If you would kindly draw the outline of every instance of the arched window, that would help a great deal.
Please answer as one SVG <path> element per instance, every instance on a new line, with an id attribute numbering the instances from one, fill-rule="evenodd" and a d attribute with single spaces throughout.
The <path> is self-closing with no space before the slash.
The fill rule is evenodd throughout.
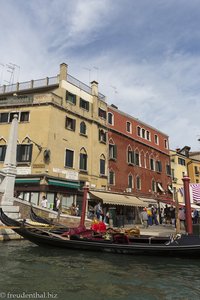
<path id="1" fill-rule="evenodd" d="M 156 183 L 154 179 L 152 179 L 152 192 L 156 192 L 157 191 L 156 188 Z"/>
<path id="2" fill-rule="evenodd" d="M 83 171 L 87 171 L 87 153 L 85 149 L 83 147 L 80 151 L 80 156 L 79 165 L 79 169 Z"/>
<path id="3" fill-rule="evenodd" d="M 141 179 L 138 175 L 136 178 L 136 188 L 137 190 L 141 190 Z"/>
<path id="4" fill-rule="evenodd" d="M 132 125 L 128 120 L 126 123 L 126 131 L 130 133 L 132 133 Z"/>
<path id="5" fill-rule="evenodd" d="M 114 125 L 114 115 L 110 112 L 108 112 L 108 122 L 110 125 Z"/>
<path id="6" fill-rule="evenodd" d="M 128 176 L 128 188 L 131 189 L 133 188 L 133 175 L 130 173 Z"/>
<path id="7" fill-rule="evenodd" d="M 80 125 L 80 134 L 86 135 L 86 126 L 85 122 L 81 122 Z"/>
<path id="8" fill-rule="evenodd" d="M 103 153 L 100 157 L 100 175 L 105 175 L 106 165 L 105 155 L 104 157 Z"/>
<path id="9" fill-rule="evenodd" d="M 132 151 L 132 149 L 130 145 L 129 145 L 127 149 L 127 160 L 128 164 L 134 164 L 134 151 Z"/>
<path id="10" fill-rule="evenodd" d="M 142 132 L 142 138 L 145 138 L 145 129 L 143 127 Z"/>
<path id="11" fill-rule="evenodd" d="M 115 185 L 115 173 L 112 169 L 110 170 L 109 171 L 109 184 L 111 185 Z"/>
<path id="12" fill-rule="evenodd" d="M 140 166 L 140 155 L 138 150 L 136 150 L 135 153 L 135 165 Z"/>
<path id="13" fill-rule="evenodd" d="M 138 126 L 137 129 L 137 135 L 140 136 L 141 136 L 141 127 Z"/>

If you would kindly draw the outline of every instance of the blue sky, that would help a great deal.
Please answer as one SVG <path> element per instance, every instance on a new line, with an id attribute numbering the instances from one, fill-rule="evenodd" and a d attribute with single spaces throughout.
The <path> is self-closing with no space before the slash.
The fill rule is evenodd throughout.
<path id="1" fill-rule="evenodd" d="M 186 145 L 190 146 L 192 151 L 200 150 L 200 142 L 197 141 L 200 136 L 200 6 L 200 0 L 71 0 L 36 0 L 32 1 L 18 0 L 1 0 L 0 21 L 0 84 L 4 84 L 11 79 L 7 64 L 12 63 L 20 67 L 15 67 L 14 80 L 24 81 L 56 75 L 59 71 L 59 65 L 63 62 L 68 63 L 68 73 L 87 84 L 94 79 L 99 82 L 99 91 L 106 95 L 108 103 L 117 105 L 119 109 L 168 134 L 171 149 L 181 148 Z"/>

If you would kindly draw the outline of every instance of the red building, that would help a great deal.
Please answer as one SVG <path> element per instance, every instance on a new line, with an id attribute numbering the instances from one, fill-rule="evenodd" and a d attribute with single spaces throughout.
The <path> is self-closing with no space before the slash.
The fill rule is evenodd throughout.
<path id="1" fill-rule="evenodd" d="M 108 106 L 108 123 L 109 131 L 108 135 L 109 145 L 109 190 L 115 192 L 123 192 L 130 193 L 138 197 L 151 198 L 161 200 L 172 199 L 170 160 L 168 142 L 168 136 L 160 131 L 129 115 L 120 111 L 114 105 Z"/>

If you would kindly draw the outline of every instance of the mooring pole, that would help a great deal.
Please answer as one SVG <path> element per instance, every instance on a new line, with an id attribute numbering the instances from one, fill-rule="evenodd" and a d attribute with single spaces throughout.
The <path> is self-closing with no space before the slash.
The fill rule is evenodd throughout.
<path id="1" fill-rule="evenodd" d="M 90 189 L 86 186 L 84 186 L 83 189 L 83 196 L 82 209 L 80 222 L 80 226 L 85 226 L 85 216 L 86 212 L 87 198 L 87 194 L 89 190 Z"/>
<path id="2" fill-rule="evenodd" d="M 184 176 L 182 180 L 183 180 L 184 190 L 185 207 L 186 226 L 186 231 L 188 234 L 192 234 L 193 233 L 192 220 L 191 212 L 190 195 L 190 191 L 189 187 L 190 179 L 188 176 Z"/>

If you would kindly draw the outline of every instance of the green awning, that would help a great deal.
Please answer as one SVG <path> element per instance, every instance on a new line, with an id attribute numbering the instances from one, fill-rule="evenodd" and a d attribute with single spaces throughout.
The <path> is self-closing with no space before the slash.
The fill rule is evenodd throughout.
<path id="1" fill-rule="evenodd" d="M 80 187 L 80 183 L 78 182 L 72 182 L 62 181 L 50 179 L 48 181 L 49 185 L 59 186 L 75 189 L 79 189 Z"/>
<path id="2" fill-rule="evenodd" d="M 36 184 L 39 184 L 40 180 L 40 178 L 16 178 L 15 181 L 15 183 L 19 184 L 23 184 L 27 183 L 26 184 L 30 183 L 34 184 L 32 183 Z"/>

